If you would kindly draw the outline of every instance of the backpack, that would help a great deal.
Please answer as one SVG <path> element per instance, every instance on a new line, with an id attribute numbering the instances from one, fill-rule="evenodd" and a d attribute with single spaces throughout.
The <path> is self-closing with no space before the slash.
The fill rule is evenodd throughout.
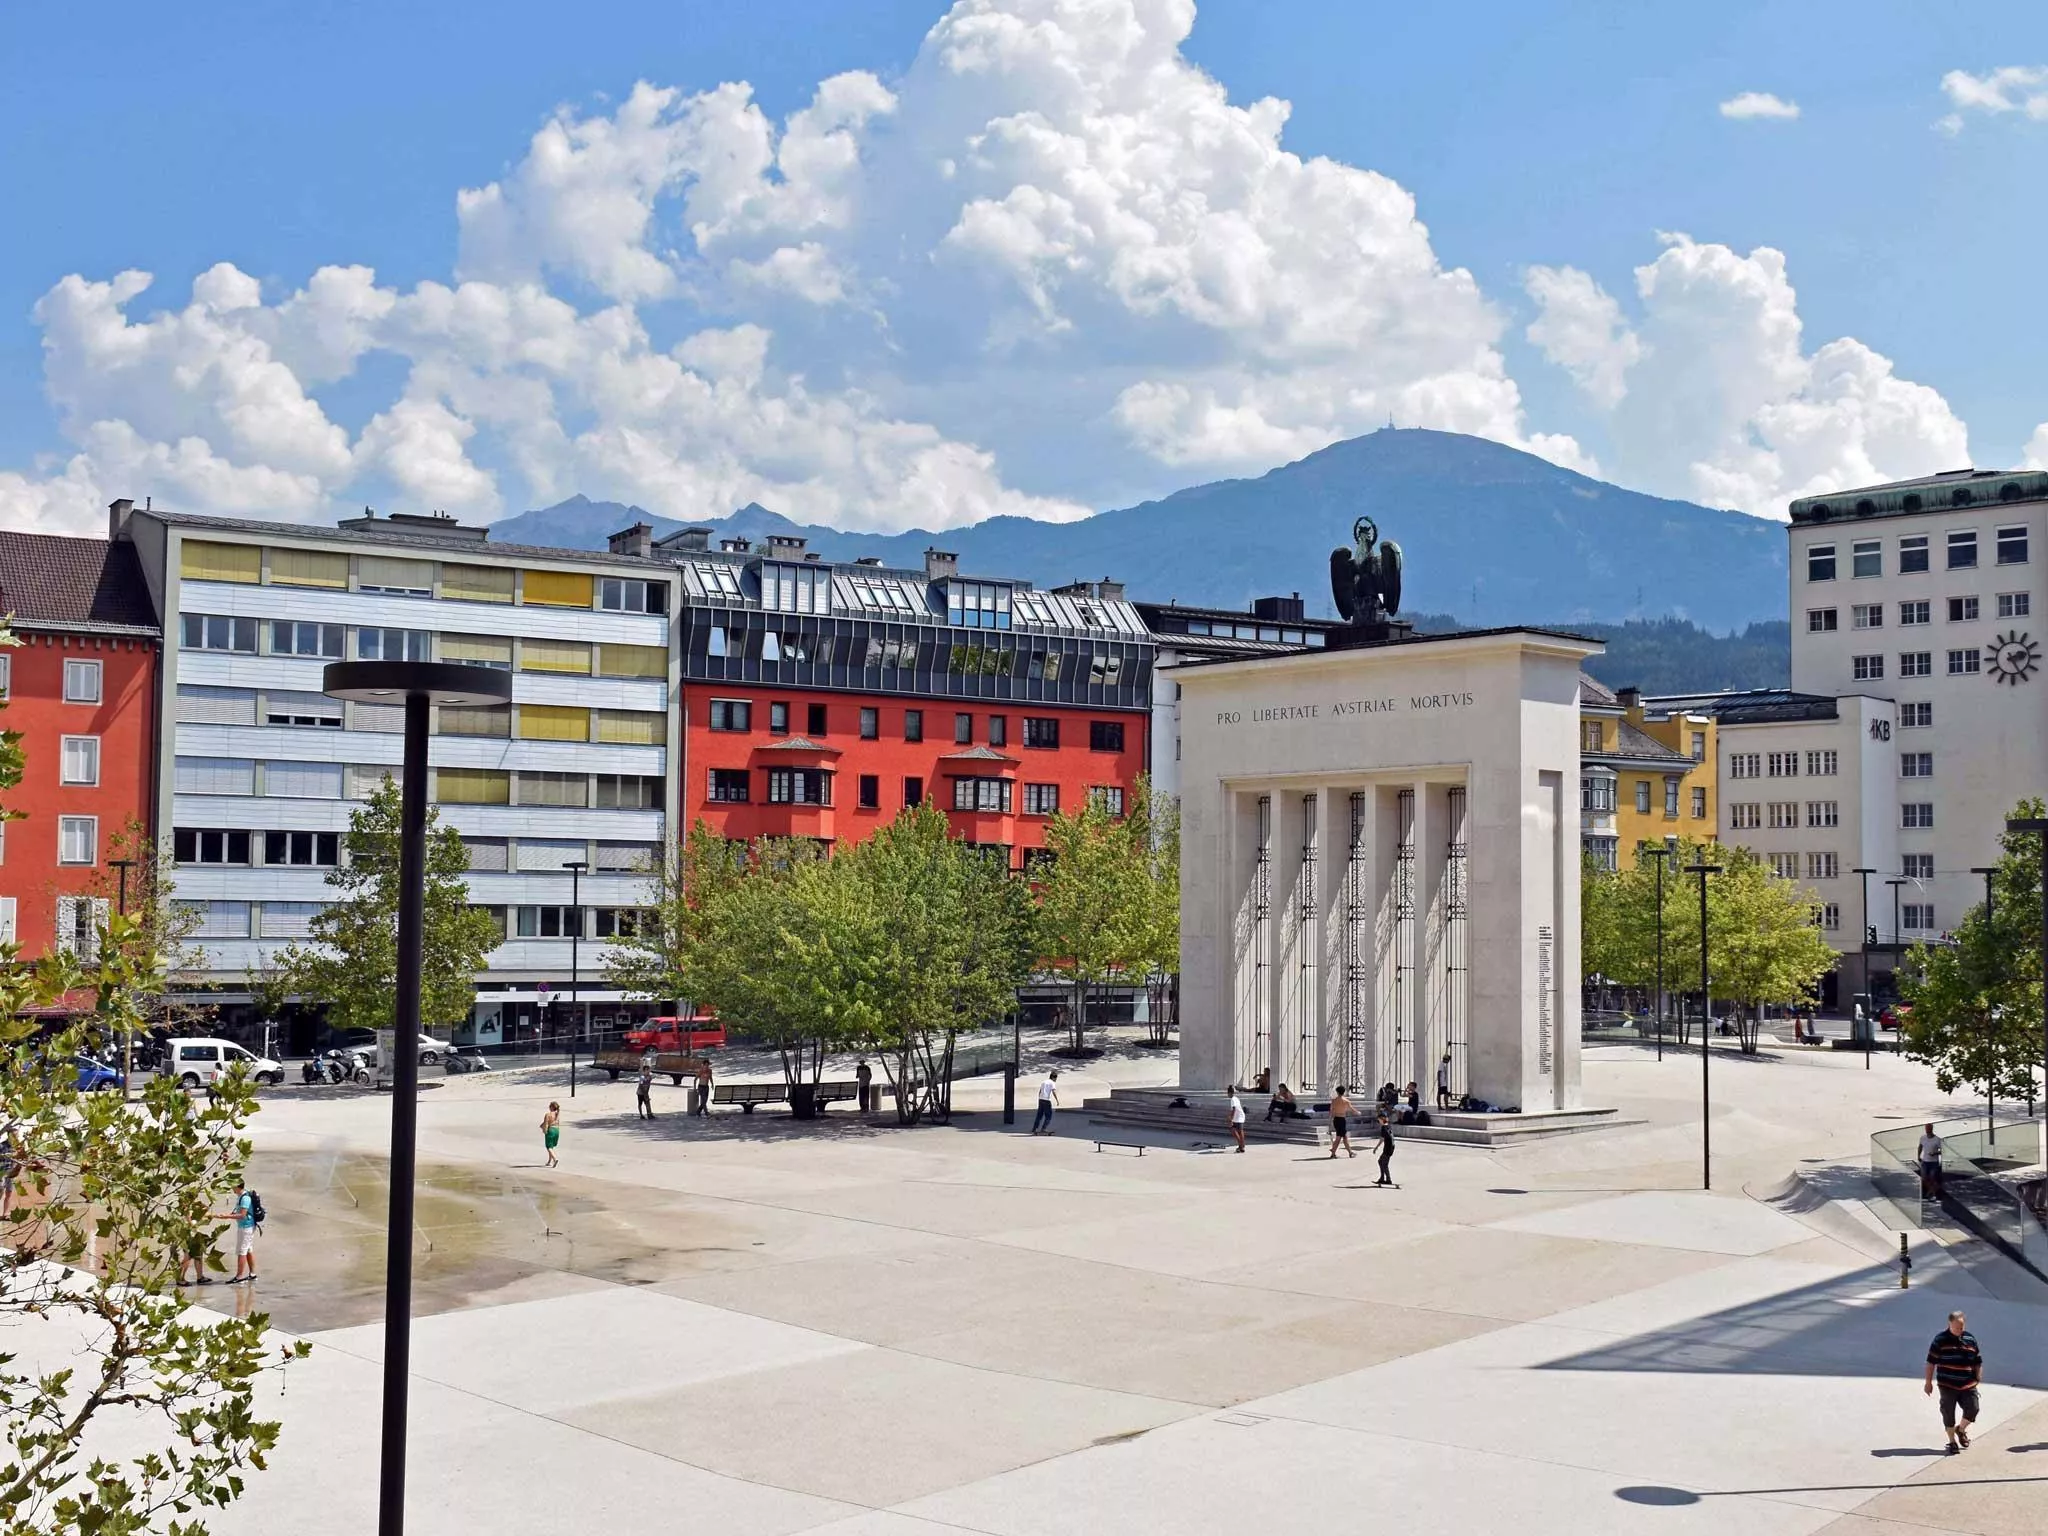
<path id="1" fill-rule="evenodd" d="M 259 1231 L 268 1216 L 261 1196 L 254 1189 L 244 1189 L 249 1201 L 249 1213 Z"/>

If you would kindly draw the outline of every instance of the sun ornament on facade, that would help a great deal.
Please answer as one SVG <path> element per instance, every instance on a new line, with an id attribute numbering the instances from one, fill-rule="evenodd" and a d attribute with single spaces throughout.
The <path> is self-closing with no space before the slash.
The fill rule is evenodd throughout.
<path id="1" fill-rule="evenodd" d="M 2030 679 L 2040 667 L 2041 647 L 2025 633 L 2014 631 L 1996 637 L 1987 651 L 1988 670 L 1996 682 L 2016 686 Z"/>

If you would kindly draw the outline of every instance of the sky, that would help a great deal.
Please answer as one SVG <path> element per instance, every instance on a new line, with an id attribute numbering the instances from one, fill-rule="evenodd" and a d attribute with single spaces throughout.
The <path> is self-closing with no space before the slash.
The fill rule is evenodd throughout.
<path id="1" fill-rule="evenodd" d="M 2039 253 L 2048 247 L 2048 8 L 2033 0 L 1725 0 L 1713 7 L 1438 0 L 750 0 L 749 5 L 332 3 L 101 4 L 86 28 L 64 7 L 5 7 L 0 24 L 0 526 L 91 532 L 117 495 L 191 511 L 321 521 L 364 504 L 490 520 L 580 492 L 691 519 L 753 502 L 843 528 L 949 527 L 1004 513 L 1059 519 L 1278 464 L 1385 423 L 1479 433 L 1634 488 L 1780 518 L 1790 497 L 1969 464 L 2048 466 Z"/>

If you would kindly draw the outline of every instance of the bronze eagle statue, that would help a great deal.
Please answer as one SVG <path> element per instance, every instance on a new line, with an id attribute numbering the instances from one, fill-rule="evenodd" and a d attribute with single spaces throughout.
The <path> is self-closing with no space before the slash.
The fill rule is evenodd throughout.
<path id="1" fill-rule="evenodd" d="M 1333 596 L 1340 614 L 1357 626 L 1381 625 L 1400 608 L 1403 557 L 1399 546 L 1393 540 L 1380 540 L 1375 522 L 1363 516 L 1354 522 L 1355 549 L 1335 548 L 1330 557 Z"/>

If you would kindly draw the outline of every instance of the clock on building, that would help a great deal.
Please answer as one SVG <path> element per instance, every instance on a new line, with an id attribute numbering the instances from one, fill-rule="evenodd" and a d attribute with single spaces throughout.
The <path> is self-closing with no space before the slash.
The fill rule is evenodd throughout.
<path id="1" fill-rule="evenodd" d="M 2016 631 L 1995 637 L 1993 644 L 1986 648 L 1987 670 L 1998 683 L 2016 685 L 2030 679 L 2040 667 L 2041 647 L 2026 634 Z"/>

